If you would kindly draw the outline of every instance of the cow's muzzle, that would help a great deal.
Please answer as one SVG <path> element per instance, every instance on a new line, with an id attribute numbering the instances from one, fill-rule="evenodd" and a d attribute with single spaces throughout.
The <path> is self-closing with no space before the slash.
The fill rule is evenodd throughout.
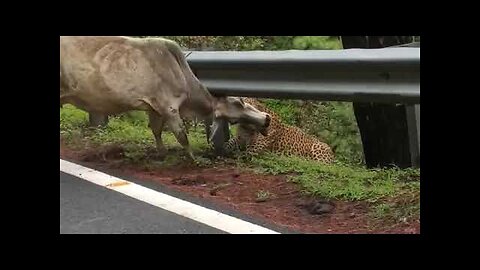
<path id="1" fill-rule="evenodd" d="M 263 136 L 267 136 L 268 134 L 268 129 L 271 123 L 271 116 L 267 114 L 266 116 L 265 123 L 264 127 L 259 130 L 259 131 Z"/>

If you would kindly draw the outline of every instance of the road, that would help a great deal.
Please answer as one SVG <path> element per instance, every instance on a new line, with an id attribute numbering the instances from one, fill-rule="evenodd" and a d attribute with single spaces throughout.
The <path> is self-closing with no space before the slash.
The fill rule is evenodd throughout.
<path id="1" fill-rule="evenodd" d="M 68 174 L 60 172 L 60 233 L 63 234 L 223 234 L 225 232 L 154 206 L 119 193 L 83 180 Z"/>

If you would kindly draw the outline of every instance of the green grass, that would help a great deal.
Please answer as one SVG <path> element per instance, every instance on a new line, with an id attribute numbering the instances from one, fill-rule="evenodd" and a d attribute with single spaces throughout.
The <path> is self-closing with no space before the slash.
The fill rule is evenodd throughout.
<path id="1" fill-rule="evenodd" d="M 326 198 L 331 198 L 352 201 L 366 200 L 370 202 L 376 202 L 384 198 L 390 197 L 408 188 L 414 187 L 419 189 L 419 186 L 411 183 L 419 183 L 420 171 L 412 169 L 405 170 L 395 169 L 387 169 L 369 170 L 362 167 L 343 164 L 339 162 L 332 165 L 326 165 L 296 157 L 290 157 L 280 156 L 273 154 L 266 154 L 259 156 L 253 157 L 250 166 L 259 172 L 271 174 L 295 174 L 291 177 L 291 181 L 300 184 L 307 193 Z"/>
<path id="2" fill-rule="evenodd" d="M 266 154 L 254 157 L 249 161 L 238 158 L 236 163 L 240 166 L 253 169 L 259 173 L 276 174 L 292 174 L 288 180 L 299 184 L 305 193 L 324 198 L 352 201 L 368 201 L 372 207 L 372 217 L 381 219 L 390 218 L 397 220 L 402 217 L 409 217 L 418 215 L 420 207 L 420 170 L 409 169 L 405 170 L 395 169 L 386 169 L 368 170 L 360 163 L 351 162 L 348 156 L 349 152 L 345 151 L 338 153 L 339 161 L 332 165 L 325 165 L 295 157 L 288 157 L 271 154 Z M 146 159 L 146 151 L 156 149 L 153 135 L 148 127 L 147 118 L 144 112 L 134 112 L 111 118 L 107 127 L 93 129 L 87 127 L 89 117 L 86 113 L 66 104 L 60 111 L 60 131 L 64 141 L 74 147 L 81 148 L 88 144 L 93 145 L 120 144 L 125 148 L 126 162 L 137 164 L 147 169 L 178 165 L 186 160 L 179 144 L 170 132 L 165 131 L 163 136 L 165 145 L 170 149 L 174 148 L 179 151 L 171 151 L 164 162 Z M 200 154 L 209 148 L 202 128 L 198 126 L 197 130 L 190 129 L 189 140 L 195 154 Z M 269 105 L 287 117 L 287 121 L 296 122 L 295 116 L 288 120 L 288 112 L 296 113 L 297 109 L 289 102 L 285 107 L 283 102 L 269 101 Z M 335 112 L 329 112 L 331 116 L 337 115 L 333 122 L 345 124 L 352 120 L 346 111 L 339 110 Z M 260 200 L 271 197 L 270 193 L 260 190 L 257 195 Z M 353 139 L 351 134 L 343 137 L 339 135 L 337 140 Z M 211 166 L 213 162 L 205 162 L 204 166 Z M 347 114 L 342 119 L 341 114 Z M 341 104 L 336 106 L 342 108 Z"/>
<path id="3" fill-rule="evenodd" d="M 389 219 L 396 220 L 418 216 L 420 209 L 420 169 L 408 169 L 402 170 L 397 168 L 369 170 L 361 166 L 356 166 L 339 162 L 331 165 L 325 165 L 296 157 L 287 157 L 274 154 L 266 154 L 253 157 L 249 163 L 239 160 L 243 165 L 251 168 L 260 173 L 277 175 L 282 174 L 289 174 L 289 180 L 300 185 L 305 193 L 318 197 L 346 201 L 366 201 L 371 205 L 372 217 L 382 219 Z"/>
<path id="4" fill-rule="evenodd" d="M 79 110 L 74 107 L 70 105 L 64 105 L 60 110 L 60 128 L 61 132 L 66 135 L 70 132 L 74 130 L 80 129 L 86 126 L 88 119 L 88 114 L 83 111 Z"/>

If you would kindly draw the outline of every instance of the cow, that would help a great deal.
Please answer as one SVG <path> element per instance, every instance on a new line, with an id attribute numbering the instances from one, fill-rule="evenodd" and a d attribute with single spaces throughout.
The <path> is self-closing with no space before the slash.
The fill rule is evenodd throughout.
<path id="1" fill-rule="evenodd" d="M 139 38 L 119 36 L 60 36 L 60 106 L 69 103 L 87 112 L 105 115 L 113 115 L 135 110 L 148 112 L 149 126 L 155 138 L 157 149 L 160 157 L 165 157 L 167 152 L 162 140 L 162 132 L 165 126 L 171 130 L 190 158 L 195 161 L 185 130 L 182 119 L 191 119 L 195 118 L 212 123 L 212 130 L 219 126 L 220 121 L 226 120 L 232 124 L 241 123 L 250 123 L 257 127 L 259 132 L 266 134 L 271 119 L 269 115 L 258 110 L 237 97 L 214 97 L 192 72 L 180 47 L 176 42 L 162 38 Z"/>

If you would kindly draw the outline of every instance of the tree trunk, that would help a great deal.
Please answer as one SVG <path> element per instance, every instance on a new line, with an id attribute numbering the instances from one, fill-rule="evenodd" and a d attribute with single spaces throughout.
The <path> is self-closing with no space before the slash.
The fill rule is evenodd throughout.
<path id="1" fill-rule="evenodd" d="M 411 153 L 407 116 L 407 106 L 404 105 L 392 104 L 364 103 L 354 102 L 354 110 L 361 135 L 366 163 L 368 168 L 399 166 L 397 167 L 404 168 L 413 166 L 415 157 L 412 158 L 413 153 Z M 414 39 L 410 36 L 342 36 L 342 41 L 344 49 L 360 48 L 381 48 L 411 43 Z"/>

